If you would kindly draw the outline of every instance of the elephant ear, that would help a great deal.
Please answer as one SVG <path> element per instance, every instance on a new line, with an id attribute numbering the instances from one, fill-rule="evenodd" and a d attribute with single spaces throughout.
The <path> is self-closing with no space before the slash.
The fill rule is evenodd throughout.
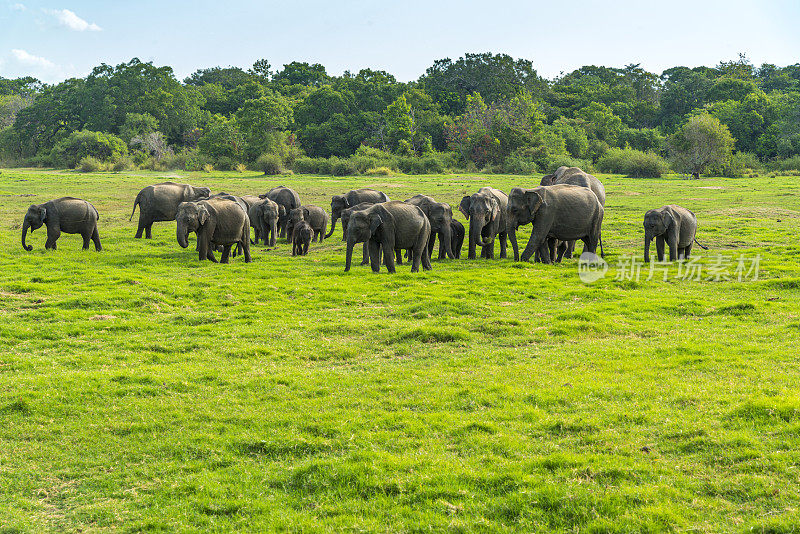
<path id="1" fill-rule="evenodd" d="M 383 221 L 379 213 L 373 213 L 370 219 L 370 234 L 373 235 L 376 233 L 383 224 Z"/>
<path id="2" fill-rule="evenodd" d="M 664 220 L 665 230 L 669 230 L 675 224 L 675 220 L 672 214 L 665 210 L 664 215 Z"/>
<path id="3" fill-rule="evenodd" d="M 47 212 L 46 208 L 42 206 L 42 207 L 39 208 L 39 219 L 42 224 L 46 221 L 47 213 Z"/>
<path id="4" fill-rule="evenodd" d="M 281 204 L 279 204 L 278 207 L 278 213 L 280 217 L 284 217 L 287 214 L 285 206 L 284 206 Z"/>
<path id="5" fill-rule="evenodd" d="M 204 206 L 200 206 L 198 210 L 198 220 L 201 225 L 205 224 L 207 222 L 210 215 L 207 208 Z"/>
<path id="6" fill-rule="evenodd" d="M 498 216 L 500 212 L 499 203 L 495 198 L 491 198 L 489 201 L 489 205 L 491 217 L 492 220 L 495 220 Z"/>
<path id="7" fill-rule="evenodd" d="M 469 196 L 464 196 L 461 201 L 459 205 L 458 209 L 464 216 L 468 221 L 470 217 L 471 197 Z"/>
<path id="8" fill-rule="evenodd" d="M 551 174 L 544 176 L 541 180 L 539 184 L 543 186 L 552 185 L 554 178 L 555 174 Z"/>
<path id="9" fill-rule="evenodd" d="M 533 215 L 543 206 L 547 206 L 544 191 L 534 189 L 526 192 L 526 196 L 529 202 L 529 207 L 531 215 Z"/>

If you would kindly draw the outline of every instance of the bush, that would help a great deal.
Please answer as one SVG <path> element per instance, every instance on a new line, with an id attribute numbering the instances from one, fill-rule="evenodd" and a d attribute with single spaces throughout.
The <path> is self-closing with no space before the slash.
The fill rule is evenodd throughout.
<path id="1" fill-rule="evenodd" d="M 131 158 L 126 156 L 114 162 L 111 168 L 114 172 L 127 171 L 132 169 L 135 167 L 134 163 Z"/>
<path id="2" fill-rule="evenodd" d="M 114 135 L 86 130 L 72 132 L 67 138 L 60 141 L 55 145 L 51 153 L 53 161 L 69 168 L 75 168 L 84 157 L 90 156 L 101 162 L 116 160 L 128 153 L 127 147 L 123 140 Z"/>
<path id="3" fill-rule="evenodd" d="M 328 158 L 315 158 L 316 174 L 323 175 L 332 175 L 333 159 L 335 158 L 326 159 Z"/>
<path id="4" fill-rule="evenodd" d="M 305 157 L 300 157 L 295 160 L 292 166 L 292 168 L 295 172 L 303 174 L 317 174 L 317 164 L 314 158 L 307 157 L 303 156 Z"/>
<path id="5" fill-rule="evenodd" d="M 196 150 L 192 150 L 184 153 L 185 155 L 185 160 L 184 169 L 188 171 L 202 171 L 209 162 L 208 158 Z"/>
<path id="6" fill-rule="evenodd" d="M 280 156 L 276 154 L 262 154 L 256 162 L 256 169 L 262 172 L 266 175 L 280 175 L 283 171 L 283 162 Z"/>
<path id="7" fill-rule="evenodd" d="M 590 173 L 594 171 L 593 165 L 591 160 L 574 158 L 567 155 L 552 155 L 541 158 L 539 165 L 544 172 L 552 172 L 559 167 L 563 166 L 572 167 L 578 167 L 586 172 Z"/>
<path id="8" fill-rule="evenodd" d="M 186 151 L 176 154 L 166 154 L 160 161 L 161 166 L 166 170 L 187 170 L 187 162 L 193 151 Z"/>
<path id="9" fill-rule="evenodd" d="M 244 173 L 247 169 L 247 168 L 244 164 L 240 163 L 235 166 L 234 170 L 239 173 Z"/>
<path id="10" fill-rule="evenodd" d="M 203 164 L 202 170 L 203 172 L 210 173 L 214 171 L 214 169 L 213 165 L 209 164 L 205 164 L 204 166 Z"/>
<path id="11" fill-rule="evenodd" d="M 535 160 L 519 151 L 515 151 L 506 158 L 503 165 L 505 173 L 522 175 L 535 174 L 541 172 Z"/>
<path id="12" fill-rule="evenodd" d="M 770 164 L 770 168 L 774 170 L 784 171 L 793 170 L 800 170 L 800 156 L 795 156 L 783 160 L 779 160 Z"/>
<path id="13" fill-rule="evenodd" d="M 337 158 L 337 161 L 331 163 L 331 173 L 335 176 L 346 176 L 353 175 L 357 173 L 357 169 L 354 163 L 348 159 L 341 159 Z"/>
<path id="14" fill-rule="evenodd" d="M 229 171 L 233 169 L 237 163 L 232 159 L 226 156 L 218 157 L 214 163 L 214 169 L 222 171 Z"/>
<path id="15" fill-rule="evenodd" d="M 646 177 L 657 178 L 669 171 L 669 167 L 665 160 L 658 155 L 652 152 L 643 152 L 638 150 L 627 148 L 611 148 L 597 161 L 597 168 L 602 172 L 621 174 L 633 177 Z"/>
<path id="16" fill-rule="evenodd" d="M 94 157 L 90 156 L 84 156 L 80 161 L 78 165 L 78 169 L 82 172 L 97 172 L 102 170 L 103 166 L 101 161 Z"/>
<path id="17" fill-rule="evenodd" d="M 366 170 L 365 174 L 373 176 L 385 176 L 393 174 L 393 170 L 388 167 L 383 166 L 381 167 L 371 168 Z"/>

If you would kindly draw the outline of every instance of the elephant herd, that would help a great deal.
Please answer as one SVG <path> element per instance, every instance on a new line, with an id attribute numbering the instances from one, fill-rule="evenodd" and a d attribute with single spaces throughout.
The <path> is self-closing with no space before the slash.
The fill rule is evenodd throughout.
<path id="1" fill-rule="evenodd" d="M 321 242 L 332 235 L 340 219 L 346 244 L 345 272 L 350 270 L 355 244 L 363 243 L 362 265 L 369 263 L 375 273 L 384 265 L 391 274 L 404 257 L 412 263 L 412 272 L 431 269 L 431 259 L 437 237 L 439 241 L 438 258 L 459 259 L 465 235 L 465 226 L 453 218 L 452 206 L 420 193 L 405 201 L 391 201 L 385 193 L 369 189 L 357 189 L 332 197 L 330 227 L 328 213 L 318 206 L 302 205 L 296 192 L 283 185 L 257 196 L 236 196 L 225 193 L 211 194 L 210 188 L 166 182 L 146 187 L 135 197 L 131 219 L 139 207 L 139 217 L 136 238 L 150 238 L 153 222 L 176 220 L 177 244 L 186 249 L 190 232 L 196 234 L 199 259 L 216 262 L 214 251 L 222 252 L 221 263 L 227 263 L 232 256 L 243 253 L 245 262 L 251 262 L 250 245 L 262 241 L 265 246 L 275 246 L 279 237 L 285 237 L 292 245 L 292 255 L 306 255 L 312 241 Z M 584 241 L 584 252 L 595 253 L 598 245 L 603 256 L 601 235 L 605 204 L 605 189 L 598 179 L 576 167 L 561 167 L 533 188 L 514 187 L 508 195 L 493 187 L 484 187 L 460 200 L 458 209 L 468 221 L 468 259 L 476 259 L 479 246 L 481 258 L 493 259 L 496 239 L 500 239 L 500 258 L 507 257 L 507 239 L 511 242 L 515 260 L 549 263 L 572 257 L 576 241 Z M 54 249 L 60 233 L 82 234 L 84 250 L 92 240 L 97 251 L 102 250 L 97 227 L 99 214 L 92 204 L 80 199 L 65 197 L 29 207 L 22 226 L 22 246 L 29 251 L 33 248 L 26 243 L 26 233 L 45 225 L 47 229 L 46 249 Z M 658 260 L 663 262 L 666 243 L 670 261 L 689 257 L 696 239 L 697 219 L 691 211 L 676 205 L 669 205 L 646 212 L 644 219 L 645 241 L 644 251 L 645 261 L 649 261 L 650 242 L 655 238 Z M 518 227 L 532 224 L 531 238 L 520 256 L 516 235 Z"/>

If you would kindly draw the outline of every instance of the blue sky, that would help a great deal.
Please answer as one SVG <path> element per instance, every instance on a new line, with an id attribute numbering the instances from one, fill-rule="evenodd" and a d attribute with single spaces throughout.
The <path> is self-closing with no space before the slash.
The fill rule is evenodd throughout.
<path id="1" fill-rule="evenodd" d="M 258 58 L 267 58 L 275 68 L 294 60 L 322 63 L 332 75 L 367 67 L 386 70 L 402 81 L 416 80 L 435 59 L 460 57 L 465 52 L 501 52 L 531 60 L 541 75 L 550 78 L 587 64 L 618 66 L 636 62 L 655 73 L 672 66 L 716 65 L 722 59 L 735 59 L 742 51 L 757 65 L 766 62 L 784 65 L 800 62 L 800 0 L 661 1 L 633 0 L 595 2 L 586 0 L 546 1 L 499 0 L 478 2 L 467 0 L 383 2 L 373 1 L 296 1 L 266 2 L 193 0 L 120 2 L 115 0 L 0 0 L 0 76 L 8 77 L 32 75 L 50 83 L 85 74 L 100 63 L 118 64 L 134 57 L 173 67 L 180 80 L 198 68 L 231 65 L 247 68 Z"/>

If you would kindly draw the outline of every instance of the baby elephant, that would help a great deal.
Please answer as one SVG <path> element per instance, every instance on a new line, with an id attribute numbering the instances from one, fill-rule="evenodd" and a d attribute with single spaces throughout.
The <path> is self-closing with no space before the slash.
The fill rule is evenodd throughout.
<path id="1" fill-rule="evenodd" d="M 314 230 L 308 222 L 303 220 L 300 220 L 294 224 L 292 236 L 292 255 L 307 255 L 310 243 L 314 234 Z"/>
<path id="2" fill-rule="evenodd" d="M 41 204 L 30 206 L 24 218 L 21 237 L 23 248 L 27 251 L 31 251 L 33 247 L 26 244 L 26 235 L 29 228 L 31 232 L 39 228 L 44 224 L 47 229 L 46 249 L 57 249 L 56 242 L 62 232 L 70 234 L 81 234 L 83 241 L 83 249 L 88 250 L 90 240 L 93 242 L 97 251 L 102 250 L 97 225 L 99 215 L 95 207 L 87 201 L 70 197 L 64 197 Z"/>
<path id="3" fill-rule="evenodd" d="M 327 228 L 328 220 L 328 215 L 322 208 L 311 205 L 304 205 L 294 209 L 289 212 L 287 223 L 287 236 L 292 236 L 294 227 L 299 221 L 304 220 L 310 224 L 314 232 L 313 241 L 317 241 L 322 242 L 325 236 L 325 232 Z"/>
<path id="4" fill-rule="evenodd" d="M 664 261 L 664 243 L 666 242 L 669 248 L 669 260 L 674 261 L 678 259 L 689 259 L 693 243 L 697 243 L 702 249 L 708 249 L 696 241 L 697 218 L 691 211 L 676 205 L 668 205 L 660 208 L 650 210 L 645 214 L 643 224 L 645 232 L 644 261 L 649 263 L 650 259 L 649 253 L 651 240 L 656 238 L 656 248 L 659 263 Z"/>

